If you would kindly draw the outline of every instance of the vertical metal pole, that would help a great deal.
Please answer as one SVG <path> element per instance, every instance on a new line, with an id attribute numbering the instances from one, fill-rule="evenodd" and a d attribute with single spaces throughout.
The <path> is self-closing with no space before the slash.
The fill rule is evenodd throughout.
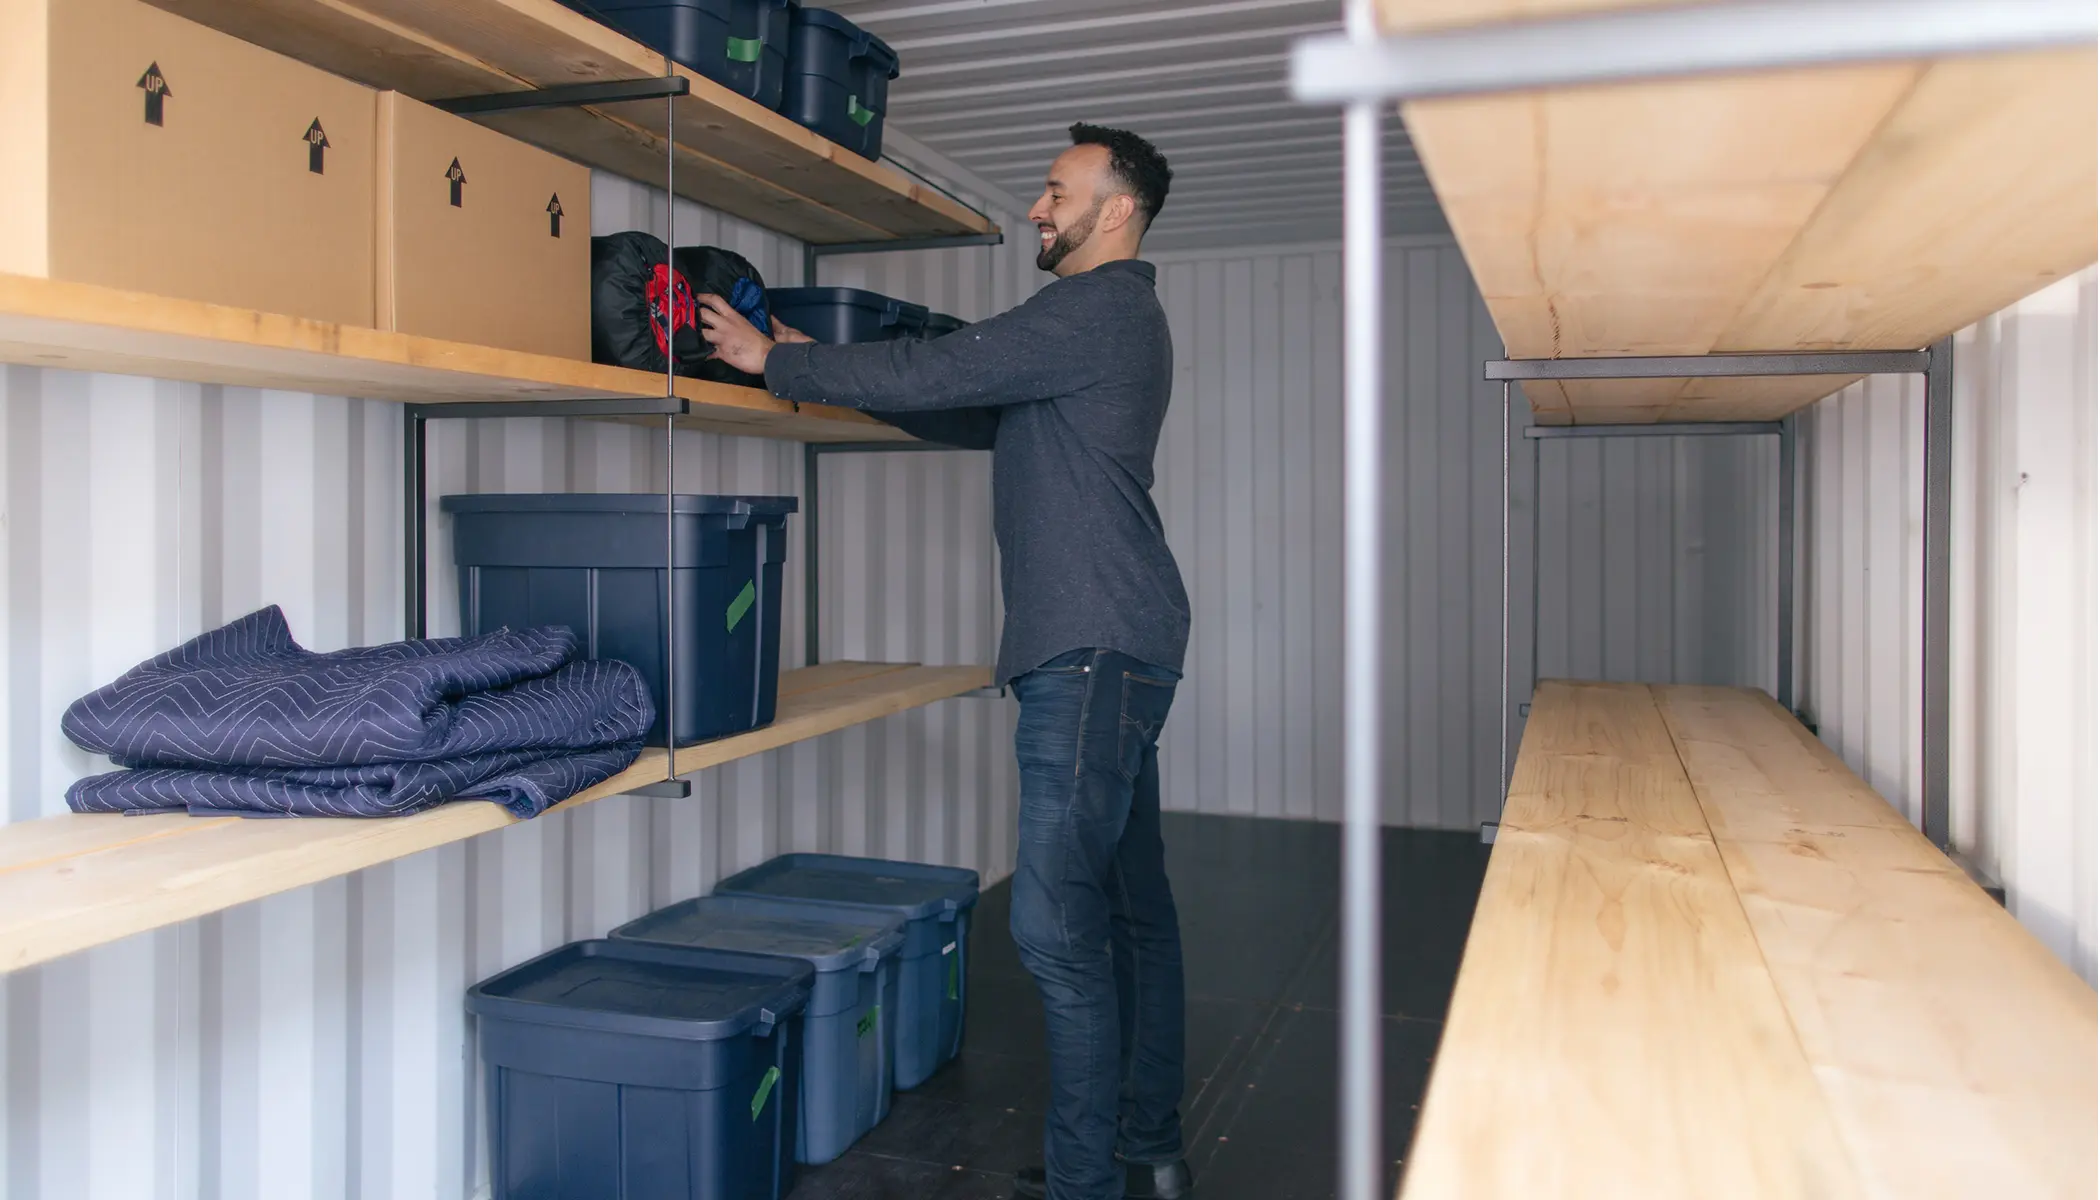
<path id="1" fill-rule="evenodd" d="M 806 287 L 817 286 L 818 271 L 820 255 L 816 245 L 806 243 L 804 247 L 803 260 L 803 274 L 802 285 Z"/>
<path id="2" fill-rule="evenodd" d="M 1781 707 L 1791 713 L 1795 711 L 1795 691 L 1796 505 L 1796 430 L 1794 417 L 1782 419 L 1779 437 L 1777 660 L 1776 698 Z"/>
<path id="3" fill-rule="evenodd" d="M 805 664 L 816 667 L 820 660 L 819 586 L 820 470 L 821 454 L 816 443 L 805 443 L 803 492 L 806 510 L 802 522 L 805 533 L 804 556 L 804 590 Z"/>
<path id="4" fill-rule="evenodd" d="M 426 544 L 427 464 L 426 422 L 413 406 L 404 406 L 404 441 L 403 474 L 404 483 L 403 538 L 404 638 L 416 640 L 427 635 L 427 551 Z"/>
<path id="5" fill-rule="evenodd" d="M 1513 405 L 1511 384 L 1506 380 L 1502 385 L 1501 508 L 1501 627 L 1501 674 L 1498 758 L 1500 768 L 1498 782 L 1497 807 L 1498 814 L 1507 798 L 1510 776 L 1509 754 L 1511 709 L 1509 676 L 1511 664 L 1510 639 L 1511 591 L 1511 439 L 1513 435 Z"/>
<path id="6" fill-rule="evenodd" d="M 667 754 L 667 780 L 675 780 L 678 775 L 675 758 L 677 746 L 678 681 L 677 638 L 678 611 L 676 607 L 675 512 L 675 417 L 667 415 L 665 421 L 666 478 L 665 491 L 666 510 L 665 543 L 666 547 L 664 639 L 665 667 L 664 743 Z"/>
<path id="7" fill-rule="evenodd" d="M 664 638 L 665 670 L 664 738 L 667 781 L 677 780 L 677 716 L 679 705 L 677 646 L 676 567 L 676 521 L 675 506 L 676 416 L 668 414 L 664 417 L 666 478 L 665 483 L 666 518 L 665 603 Z M 666 397 L 675 397 L 676 348 L 675 343 L 677 296 L 675 258 L 675 97 L 666 96 L 666 190 L 667 300 L 665 312 Z M 676 76 L 672 60 L 665 57 L 665 76 Z"/>
<path id="8" fill-rule="evenodd" d="M 1375 1200 L 1382 1192 L 1380 929 L 1382 605 L 1381 601 L 1382 315 L 1382 189 L 1379 102 L 1361 100 L 1345 109 L 1344 211 L 1345 277 L 1345 800 L 1342 928 L 1343 932 L 1339 1200 Z M 1372 0 L 1347 0 L 1348 35 L 1363 43 L 1377 38 Z"/>
<path id="9" fill-rule="evenodd" d="M 1923 587 L 1922 766 L 1923 770 L 1922 831 L 1939 848 L 1951 849 L 1949 740 L 1951 672 L 1951 542 L 1952 520 L 1953 341 L 1950 336 L 1932 346 L 1926 374 Z"/>
<path id="10" fill-rule="evenodd" d="M 1542 493 L 1540 463 L 1541 441 L 1537 439 L 1526 439 L 1530 448 L 1530 523 L 1531 541 L 1530 550 L 1531 566 L 1529 626 L 1530 632 L 1530 665 L 1525 704 L 1535 701 L 1540 675 L 1540 625 L 1541 589 L 1540 548 L 1542 536 Z"/>

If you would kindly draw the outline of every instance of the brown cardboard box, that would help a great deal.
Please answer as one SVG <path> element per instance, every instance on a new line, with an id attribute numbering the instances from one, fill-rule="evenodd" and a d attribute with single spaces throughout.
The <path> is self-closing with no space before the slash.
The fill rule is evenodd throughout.
<path id="1" fill-rule="evenodd" d="M 5 0 L 0 3 L 0 272 L 83 282 L 356 325 L 372 325 L 376 122 L 374 91 L 132 0 Z"/>
<path id="2" fill-rule="evenodd" d="M 380 129 L 377 297 L 378 327 L 439 338 L 589 361 L 590 357 L 590 170 L 391 91 L 379 97 Z"/>

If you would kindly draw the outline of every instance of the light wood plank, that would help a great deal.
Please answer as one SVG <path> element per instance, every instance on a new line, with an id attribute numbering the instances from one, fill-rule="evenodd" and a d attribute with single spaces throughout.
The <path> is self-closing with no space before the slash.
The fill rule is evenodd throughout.
<path id="1" fill-rule="evenodd" d="M 661 396 L 663 377 L 651 373 L 89 285 L 0 274 L 0 362 L 412 402 L 511 401 Z M 711 431 L 812 441 L 910 440 L 901 432 L 852 410 L 795 405 L 758 389 L 681 378 L 677 393 L 694 404 L 685 426 Z"/>
<path id="2" fill-rule="evenodd" d="M 552 0 L 167 0 L 151 0 L 174 13 L 365 83 L 428 100 L 541 86 L 663 75 L 664 57 Z M 886 165 L 868 161 L 680 66 L 675 71 L 691 80 L 692 94 L 674 102 L 680 195 L 805 240 L 828 242 L 991 231 L 993 222 L 954 199 Z M 658 102 L 541 111 L 477 118 L 514 136 L 631 178 L 660 182 L 664 172 L 664 103 Z"/>
<path id="3" fill-rule="evenodd" d="M 1807 1057 L 1823 1086 L 1850 1152 L 1874 1194 L 1889 1197 L 2092 1196 L 2096 1178 L 2096 994 L 1817 740 L 1762 693 L 1735 689 L 1657 687 L 1657 700 Z"/>
<path id="4" fill-rule="evenodd" d="M 2085 50 L 1918 64 L 1883 64 L 1501 95 L 1409 104 L 1403 112 L 1411 137 L 1513 358 L 1922 347 L 2086 265 L 2096 258 L 2096 56 Z M 1549 418 L 1583 423 L 1771 419 L 1832 393 L 1847 380 L 1821 376 L 1810 380 L 1615 381 L 1525 385 L 1527 398 Z M 1634 0 L 1381 0 L 1388 28 L 1403 31 L 1630 6 Z"/>
<path id="5" fill-rule="evenodd" d="M 491 803 L 459 802 L 403 818 L 278 820 L 70 814 L 0 827 L 0 969 L 13 970 L 515 824 L 518 820 Z M 777 720 L 761 730 L 679 750 L 676 764 L 683 775 L 948 698 L 988 685 L 990 673 L 985 667 L 929 667 L 882 664 L 832 664 L 783 674 Z M 652 749 L 620 776 L 565 801 L 562 808 L 577 807 L 664 777 L 664 752 Z"/>
<path id="6" fill-rule="evenodd" d="M 1652 700 L 1643 688 L 1548 683 L 1536 698 L 1407 1168 L 1403 1195 L 1413 1200 L 1447 1197 L 1839 1197 L 1857 1194 L 1853 1173 Z"/>
<path id="7" fill-rule="evenodd" d="M 1777 347 L 1895 349 L 1921 347 L 2092 262 L 2096 253 L 2096 92 L 2100 87 L 2092 50 L 1948 61 L 1932 66 L 1879 129 L 1730 324 L 1715 347 L 1726 352 Z"/>

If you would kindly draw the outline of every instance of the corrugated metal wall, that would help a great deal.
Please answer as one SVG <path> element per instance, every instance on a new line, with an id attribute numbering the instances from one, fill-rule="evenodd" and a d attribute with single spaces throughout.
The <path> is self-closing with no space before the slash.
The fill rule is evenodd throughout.
<path id="1" fill-rule="evenodd" d="M 2100 318 L 2100 277 L 2088 269 L 1964 331 L 1956 339 L 1950 778 L 1954 840 L 1976 863 L 2006 884 L 2009 910 L 2090 981 L 2095 975 L 2095 822 L 2100 776 L 2095 764 L 2100 606 L 2097 596 L 2095 321 Z M 1817 405 L 1803 420 L 1806 579 L 1804 704 L 1825 740 L 1875 787 L 1916 821 L 1922 792 L 1920 751 L 1923 395 L 1919 380 L 1879 378 Z"/>
<path id="2" fill-rule="evenodd" d="M 1341 505 L 1340 250 L 1317 246 L 1162 256 L 1161 292 L 1174 332 L 1178 383 L 1160 453 L 1156 495 L 1193 598 L 1195 623 L 1188 678 L 1165 736 L 1168 805 L 1181 810 L 1340 819 Z M 1398 239 L 1387 252 L 1386 527 L 1388 822 L 1465 829 L 1498 814 L 1502 422 L 1499 386 L 1482 382 L 1480 363 L 1501 348 L 1461 256 L 1448 238 Z M 1545 442 L 1540 449 L 1540 669 L 1547 676 L 1772 684 L 1777 452 L 1770 439 Z M 1529 694 L 1532 555 L 1529 444 L 1514 443 L 1512 545 L 1512 705 Z"/>
<path id="3" fill-rule="evenodd" d="M 485 1185 L 481 1091 L 461 995 L 473 981 L 568 939 L 592 935 L 782 850 L 821 849 L 970 865 L 997 879 L 1012 863 L 1011 703 L 962 698 L 702 773 L 690 801 L 612 799 L 9 975 L 0 986 L 2 1192 L 13 1200 L 137 1200 L 141 1198 L 470 1197 Z M 60 736 L 57 718 L 70 700 L 150 654 L 267 602 L 283 605 L 303 642 L 322 649 L 399 637 L 400 409 L 389 403 L 7 367 L 0 376 L 0 562 L 5 564 L 0 741 L 10 821 L 62 812 L 65 785 L 99 764 Z M 996 625 L 979 475 L 960 462 L 935 483 L 900 482 L 872 459 L 827 478 L 826 655 L 989 662 Z M 610 423 L 515 420 L 433 424 L 431 490 L 634 490 L 662 486 L 661 433 Z M 799 493 L 800 445 L 680 433 L 677 483 L 687 490 Z M 776 279 L 797 280 L 800 247 L 742 223 L 681 207 L 678 241 L 728 244 Z M 664 226 L 660 196 L 603 176 L 594 189 L 596 232 Z M 789 660 L 801 661 L 800 522 L 792 523 L 784 624 Z M 457 629 L 455 590 L 440 568 L 430 603 L 436 633 Z M 433 522 L 436 562 L 450 555 L 444 522 Z"/>

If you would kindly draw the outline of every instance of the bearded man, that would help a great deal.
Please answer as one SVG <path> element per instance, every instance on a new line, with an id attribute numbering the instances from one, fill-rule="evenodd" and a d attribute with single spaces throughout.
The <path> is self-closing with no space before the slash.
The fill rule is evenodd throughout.
<path id="1" fill-rule="evenodd" d="M 857 408 L 931 442 L 994 452 L 993 505 L 1006 614 L 996 676 L 1021 702 L 1015 745 L 1022 779 L 1010 931 L 1044 1006 L 1051 1092 L 1044 1137 L 1045 1166 L 1016 1176 L 1019 1195 L 1064 1200 L 1192 1196 L 1178 1108 L 1183 1090 L 1185 1012 L 1179 922 L 1164 864 L 1157 741 L 1176 692 L 1188 637 L 1190 606 L 1149 490 L 1172 381 L 1172 347 L 1152 265 L 1138 259 L 1143 236 L 1163 205 L 1173 173 L 1157 149 L 1133 133 L 1078 123 L 1029 216 L 1040 233 L 1039 267 L 1058 277 L 1019 307 L 935 340 L 821 346 L 780 323 L 761 333 L 718 296 L 702 298 L 704 335 L 728 365 L 764 377 L 771 393 L 786 400 Z"/>

